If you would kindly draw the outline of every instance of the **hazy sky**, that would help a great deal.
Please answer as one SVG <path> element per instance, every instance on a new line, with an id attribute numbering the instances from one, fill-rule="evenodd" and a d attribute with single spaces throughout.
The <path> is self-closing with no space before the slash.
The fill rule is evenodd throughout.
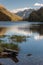
<path id="1" fill-rule="evenodd" d="M 43 0 L 0 0 L 0 4 L 4 5 L 6 7 L 11 10 L 13 9 L 20 8 L 29 7 L 33 8 L 37 8 L 43 6 Z"/>

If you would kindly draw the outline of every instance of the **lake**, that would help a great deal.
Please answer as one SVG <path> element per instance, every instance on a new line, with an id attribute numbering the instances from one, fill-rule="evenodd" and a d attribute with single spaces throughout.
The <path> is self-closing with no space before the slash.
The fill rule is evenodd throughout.
<path id="1" fill-rule="evenodd" d="M 4 47 L 5 47 L 16 50 L 18 51 L 18 55 L 16 57 L 12 58 L 7 57 L 5 58 L 0 58 L 0 63 L 2 63 L 4 65 L 43 65 L 43 23 L 37 23 L 39 22 L 33 23 L 35 22 L 31 23 L 33 22 L 30 23 L 25 21 L 26 22 L 12 22 L 8 21 L 10 22 L 0 22 L 0 41 L 2 44 L 9 44 L 6 46 L 4 45 Z"/>

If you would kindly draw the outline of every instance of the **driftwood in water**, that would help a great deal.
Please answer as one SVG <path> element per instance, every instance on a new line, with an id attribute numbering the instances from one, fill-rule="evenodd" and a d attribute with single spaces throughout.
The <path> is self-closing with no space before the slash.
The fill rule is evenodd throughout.
<path id="1" fill-rule="evenodd" d="M 18 51 L 5 48 L 3 52 L 7 52 L 8 54 L 12 56 L 16 56 L 18 53 Z"/>
<path id="2" fill-rule="evenodd" d="M 11 56 L 13 55 L 7 52 L 1 52 L 0 54 L 0 58 L 11 58 L 14 62 L 18 63 L 16 62 L 19 62 L 18 58 L 14 55 L 15 56 Z"/>

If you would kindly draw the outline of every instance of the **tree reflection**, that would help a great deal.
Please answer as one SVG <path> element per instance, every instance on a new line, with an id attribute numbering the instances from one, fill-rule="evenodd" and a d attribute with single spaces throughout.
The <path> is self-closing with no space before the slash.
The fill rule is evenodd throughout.
<path id="1" fill-rule="evenodd" d="M 43 24 L 32 24 L 30 28 L 30 31 L 40 33 L 38 34 L 43 35 Z"/>

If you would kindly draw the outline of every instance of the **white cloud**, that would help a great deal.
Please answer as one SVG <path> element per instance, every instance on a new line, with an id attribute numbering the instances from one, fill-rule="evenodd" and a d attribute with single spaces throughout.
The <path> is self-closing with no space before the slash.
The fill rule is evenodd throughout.
<path id="1" fill-rule="evenodd" d="M 43 4 L 39 3 L 35 3 L 34 6 L 43 6 Z"/>

